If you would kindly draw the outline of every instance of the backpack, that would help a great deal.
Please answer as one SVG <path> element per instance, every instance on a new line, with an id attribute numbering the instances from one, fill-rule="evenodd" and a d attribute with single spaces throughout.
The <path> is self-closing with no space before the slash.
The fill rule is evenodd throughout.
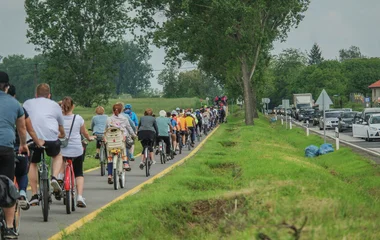
<path id="1" fill-rule="evenodd" d="M 197 112 L 196 117 L 198 120 L 198 121 L 202 121 L 202 118 L 199 112 L 198 114 Z"/>
<path id="2" fill-rule="evenodd" d="M 0 207 L 3 208 L 8 208 L 13 206 L 16 202 L 16 201 L 20 196 L 16 187 L 12 181 L 7 177 L 4 175 L 0 175 Z"/>

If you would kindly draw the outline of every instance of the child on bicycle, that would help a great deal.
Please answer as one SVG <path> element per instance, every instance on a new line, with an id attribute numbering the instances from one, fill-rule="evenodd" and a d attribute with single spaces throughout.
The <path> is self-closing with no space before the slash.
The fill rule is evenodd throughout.
<path id="1" fill-rule="evenodd" d="M 104 130 L 106 126 L 107 122 L 108 116 L 104 114 L 104 109 L 102 106 L 98 106 L 95 111 L 97 115 L 92 118 L 91 123 L 91 130 L 92 130 L 94 135 L 102 135 L 104 134 Z M 100 150 L 101 140 L 97 139 L 96 146 L 96 154 L 95 159 L 99 159 L 99 154 Z"/>
<path id="2" fill-rule="evenodd" d="M 122 113 L 123 108 L 122 104 L 118 103 L 113 105 L 113 115 L 109 117 L 108 116 L 106 127 L 115 127 L 120 128 L 120 129 L 123 133 L 124 138 L 124 142 L 128 141 L 129 143 L 132 139 L 136 139 L 136 135 L 133 130 L 128 120 Z M 122 150 L 122 157 L 125 171 L 131 171 L 131 167 L 130 167 L 126 152 L 126 148 L 125 146 Z M 107 164 L 109 165 L 107 167 L 108 171 L 108 182 L 109 184 L 113 184 L 112 173 L 113 169 L 112 166 L 112 162 Z M 107 156 L 111 156 L 110 154 Z M 126 144 L 123 145 L 126 146 Z M 106 128 L 105 131 L 107 130 Z"/>

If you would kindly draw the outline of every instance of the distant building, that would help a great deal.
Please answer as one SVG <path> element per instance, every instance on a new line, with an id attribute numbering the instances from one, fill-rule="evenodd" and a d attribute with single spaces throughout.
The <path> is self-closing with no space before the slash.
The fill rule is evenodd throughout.
<path id="1" fill-rule="evenodd" d="M 380 80 L 377 81 L 369 86 L 369 87 L 372 91 L 372 101 L 375 102 L 380 102 Z"/>

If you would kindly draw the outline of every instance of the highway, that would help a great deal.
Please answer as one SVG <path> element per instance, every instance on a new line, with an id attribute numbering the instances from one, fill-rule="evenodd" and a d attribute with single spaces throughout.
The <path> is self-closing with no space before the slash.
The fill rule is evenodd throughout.
<path id="1" fill-rule="evenodd" d="M 89 172 L 85 173 L 85 179 L 84 196 L 86 200 L 87 208 L 77 208 L 76 211 L 70 214 L 66 214 L 65 205 L 63 205 L 63 201 L 56 201 L 53 196 L 53 203 L 51 204 L 48 222 L 43 222 L 42 210 L 40 206 L 35 206 L 26 211 L 22 211 L 21 226 L 19 239 L 31 240 L 42 239 L 47 239 L 80 219 L 104 206 L 128 191 L 139 185 L 163 171 L 187 156 L 192 152 L 184 149 L 181 155 L 177 155 L 174 160 L 169 161 L 165 164 L 161 164 L 159 160 L 159 156 L 154 157 L 157 163 L 151 167 L 151 175 L 149 178 L 145 176 L 145 170 L 139 170 L 140 157 L 137 157 L 135 162 L 131 162 L 132 171 L 127 172 L 127 179 L 126 188 L 117 190 L 113 190 L 113 185 L 109 185 L 107 182 L 107 176 L 100 176 L 100 170 L 96 169 Z M 195 147 L 200 144 L 197 141 Z"/>

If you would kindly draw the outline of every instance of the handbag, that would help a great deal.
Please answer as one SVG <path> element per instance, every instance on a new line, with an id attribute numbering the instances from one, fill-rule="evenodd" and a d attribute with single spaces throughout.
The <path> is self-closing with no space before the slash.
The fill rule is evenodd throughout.
<path id="1" fill-rule="evenodd" d="M 68 146 L 69 141 L 71 134 L 73 126 L 76 116 L 75 114 L 71 125 L 71 126 L 70 130 L 69 135 L 68 137 L 62 140 L 60 140 L 61 142 L 61 148 L 64 148 Z"/>

